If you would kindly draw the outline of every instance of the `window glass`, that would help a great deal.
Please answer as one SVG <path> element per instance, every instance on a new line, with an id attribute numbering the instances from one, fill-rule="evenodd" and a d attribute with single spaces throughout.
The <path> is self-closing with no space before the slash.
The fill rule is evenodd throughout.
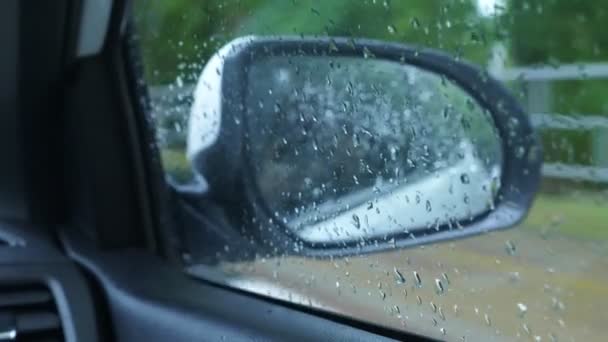
<path id="1" fill-rule="evenodd" d="M 230 286 L 386 326 L 453 341 L 603 341 L 608 332 L 608 202 L 608 38 L 605 29 L 608 18 L 608 1 L 534 0 L 465 0 L 443 1 L 415 0 L 331 0 L 214 0 L 200 1 L 179 0 L 175 1 L 136 1 L 135 16 L 145 67 L 145 80 L 149 85 L 157 137 L 168 179 L 175 185 L 190 183 L 194 177 L 185 153 L 188 121 L 194 85 L 211 55 L 232 39 L 247 35 L 309 35 L 369 38 L 435 48 L 480 66 L 507 85 L 524 106 L 541 137 L 544 151 L 543 179 L 540 192 L 526 220 L 510 229 L 455 241 L 339 258 L 309 258 L 258 253 L 249 261 L 235 261 L 219 253 L 213 262 L 201 259 L 194 243 L 182 254 L 190 270 L 210 269 Z M 497 147 L 487 143 L 484 159 L 500 161 L 502 157 Z M 284 212 L 292 212 L 307 201 L 301 197 L 282 203 Z M 270 65 L 259 65 L 252 73 L 273 69 L 276 73 L 284 61 L 276 60 Z M 260 129 L 260 138 L 271 144 L 284 137 L 264 135 Z M 266 197 L 280 201 L 269 184 Z M 370 77 L 382 77 L 382 70 L 368 70 Z M 337 195 L 345 185 L 334 184 L 332 190 Z M 237 247 L 228 243 L 221 248 L 226 251 Z M 326 134 L 320 126 L 315 134 Z M 447 147 L 436 145 L 438 152 Z M 268 125 L 268 121 L 250 124 Z M 316 196 L 312 189 L 306 196 Z"/>

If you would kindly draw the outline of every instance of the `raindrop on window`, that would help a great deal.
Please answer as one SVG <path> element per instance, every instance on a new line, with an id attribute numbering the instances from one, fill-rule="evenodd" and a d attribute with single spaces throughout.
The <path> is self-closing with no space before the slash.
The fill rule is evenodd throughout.
<path id="1" fill-rule="evenodd" d="M 517 303 L 518 314 L 520 317 L 524 317 L 527 312 L 528 309 L 526 305 L 522 303 Z"/>
<path id="2" fill-rule="evenodd" d="M 487 314 L 485 314 L 484 317 L 485 322 L 487 326 L 491 326 L 492 324 L 492 322 L 490 316 Z"/>
<path id="3" fill-rule="evenodd" d="M 422 287 L 422 281 L 420 276 L 418 272 L 414 271 L 413 270 L 413 274 L 415 281 L 415 285 L 418 287 Z"/>
<path id="4" fill-rule="evenodd" d="M 404 284 L 406 281 L 405 277 L 402 274 L 395 266 L 393 270 L 394 271 L 395 277 L 397 284 Z"/>
<path id="5" fill-rule="evenodd" d="M 417 30 L 418 29 L 419 29 L 421 25 L 420 26 L 420 21 L 416 18 L 415 17 L 411 19 L 411 24 L 413 28 Z"/>
<path id="6" fill-rule="evenodd" d="M 516 251 L 516 247 L 514 243 L 510 240 L 507 240 L 505 243 L 505 249 L 507 253 L 507 254 L 511 255 L 515 255 Z"/>
<path id="7" fill-rule="evenodd" d="M 352 217 L 352 221 L 353 225 L 356 229 L 360 229 L 361 228 L 360 217 L 355 214 L 353 214 Z"/>
<path id="8" fill-rule="evenodd" d="M 435 279 L 436 293 L 440 295 L 444 293 L 445 289 L 443 284 L 442 283 L 440 279 Z"/>

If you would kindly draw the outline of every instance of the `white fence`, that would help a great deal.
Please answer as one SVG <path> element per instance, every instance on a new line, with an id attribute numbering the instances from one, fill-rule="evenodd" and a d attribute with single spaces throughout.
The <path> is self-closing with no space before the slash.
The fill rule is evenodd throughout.
<path id="1" fill-rule="evenodd" d="M 592 114 L 570 114 L 566 115 L 552 111 L 552 84 L 561 81 L 584 81 L 594 79 L 608 79 L 608 63 L 589 63 L 587 64 L 577 64 L 536 67 L 518 67 L 500 70 L 492 72 L 495 77 L 505 82 L 514 81 L 522 84 L 526 94 L 525 107 L 530 114 L 533 125 L 540 130 L 546 129 L 580 131 L 587 131 L 591 134 L 592 144 L 590 149 L 592 165 L 584 165 L 557 163 L 545 163 L 543 167 L 543 173 L 546 177 L 608 183 L 608 116 Z"/>

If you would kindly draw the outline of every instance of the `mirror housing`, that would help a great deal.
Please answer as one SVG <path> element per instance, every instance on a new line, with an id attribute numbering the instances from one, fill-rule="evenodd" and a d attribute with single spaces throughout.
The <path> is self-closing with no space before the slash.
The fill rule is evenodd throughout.
<path id="1" fill-rule="evenodd" d="M 540 182 L 542 159 L 541 146 L 528 118 L 515 98 L 485 71 L 438 51 L 378 41 L 341 38 L 260 37 L 243 37 L 229 43 L 210 59 L 202 73 L 195 90 L 189 125 L 187 153 L 196 175 L 208 183 L 207 198 L 221 204 L 233 226 L 238 228 L 242 234 L 273 254 L 296 254 L 314 256 L 339 256 L 372 252 L 393 248 L 400 248 L 463 237 L 513 226 L 524 218 L 532 203 Z M 358 58 L 362 60 L 384 60 L 418 68 L 435 74 L 459 87 L 490 115 L 501 143 L 502 159 L 499 182 L 487 211 L 475 213 L 466 218 L 419 227 L 414 231 L 406 230 L 388 234 L 361 236 L 355 239 L 335 240 L 304 239 L 286 226 L 269 206 L 259 188 L 255 173 L 256 160 L 252 160 L 252 144 L 247 107 L 248 85 L 248 74 L 256 61 L 279 56 L 284 57 L 313 56 L 331 59 L 342 58 Z"/>

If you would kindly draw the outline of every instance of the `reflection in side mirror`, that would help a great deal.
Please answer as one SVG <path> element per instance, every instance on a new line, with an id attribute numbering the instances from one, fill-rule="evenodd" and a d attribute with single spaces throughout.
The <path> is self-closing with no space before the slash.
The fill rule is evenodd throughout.
<path id="1" fill-rule="evenodd" d="M 246 227 L 262 246 L 284 246 L 289 252 L 330 255 L 357 253 L 453 238 L 510 226 L 522 219 L 531 203 L 539 181 L 541 157 L 536 137 L 520 107 L 502 86 L 477 69 L 439 53 L 380 42 L 338 39 L 274 38 L 266 39 L 247 37 L 228 44 L 208 64 L 199 80 L 190 119 L 188 153 L 196 173 L 209 182 L 209 197 L 226 207 L 235 227 Z"/>
<path id="2" fill-rule="evenodd" d="M 246 93 L 246 120 L 255 185 L 270 211 L 298 237 L 308 242 L 322 243 L 350 241 L 410 232 L 460 221 L 489 211 L 493 202 L 502 166 L 501 142 L 490 115 L 468 94 L 452 82 L 426 70 L 397 62 L 347 57 L 281 56 L 256 61 L 249 68 L 248 84 L 257 84 Z"/>

